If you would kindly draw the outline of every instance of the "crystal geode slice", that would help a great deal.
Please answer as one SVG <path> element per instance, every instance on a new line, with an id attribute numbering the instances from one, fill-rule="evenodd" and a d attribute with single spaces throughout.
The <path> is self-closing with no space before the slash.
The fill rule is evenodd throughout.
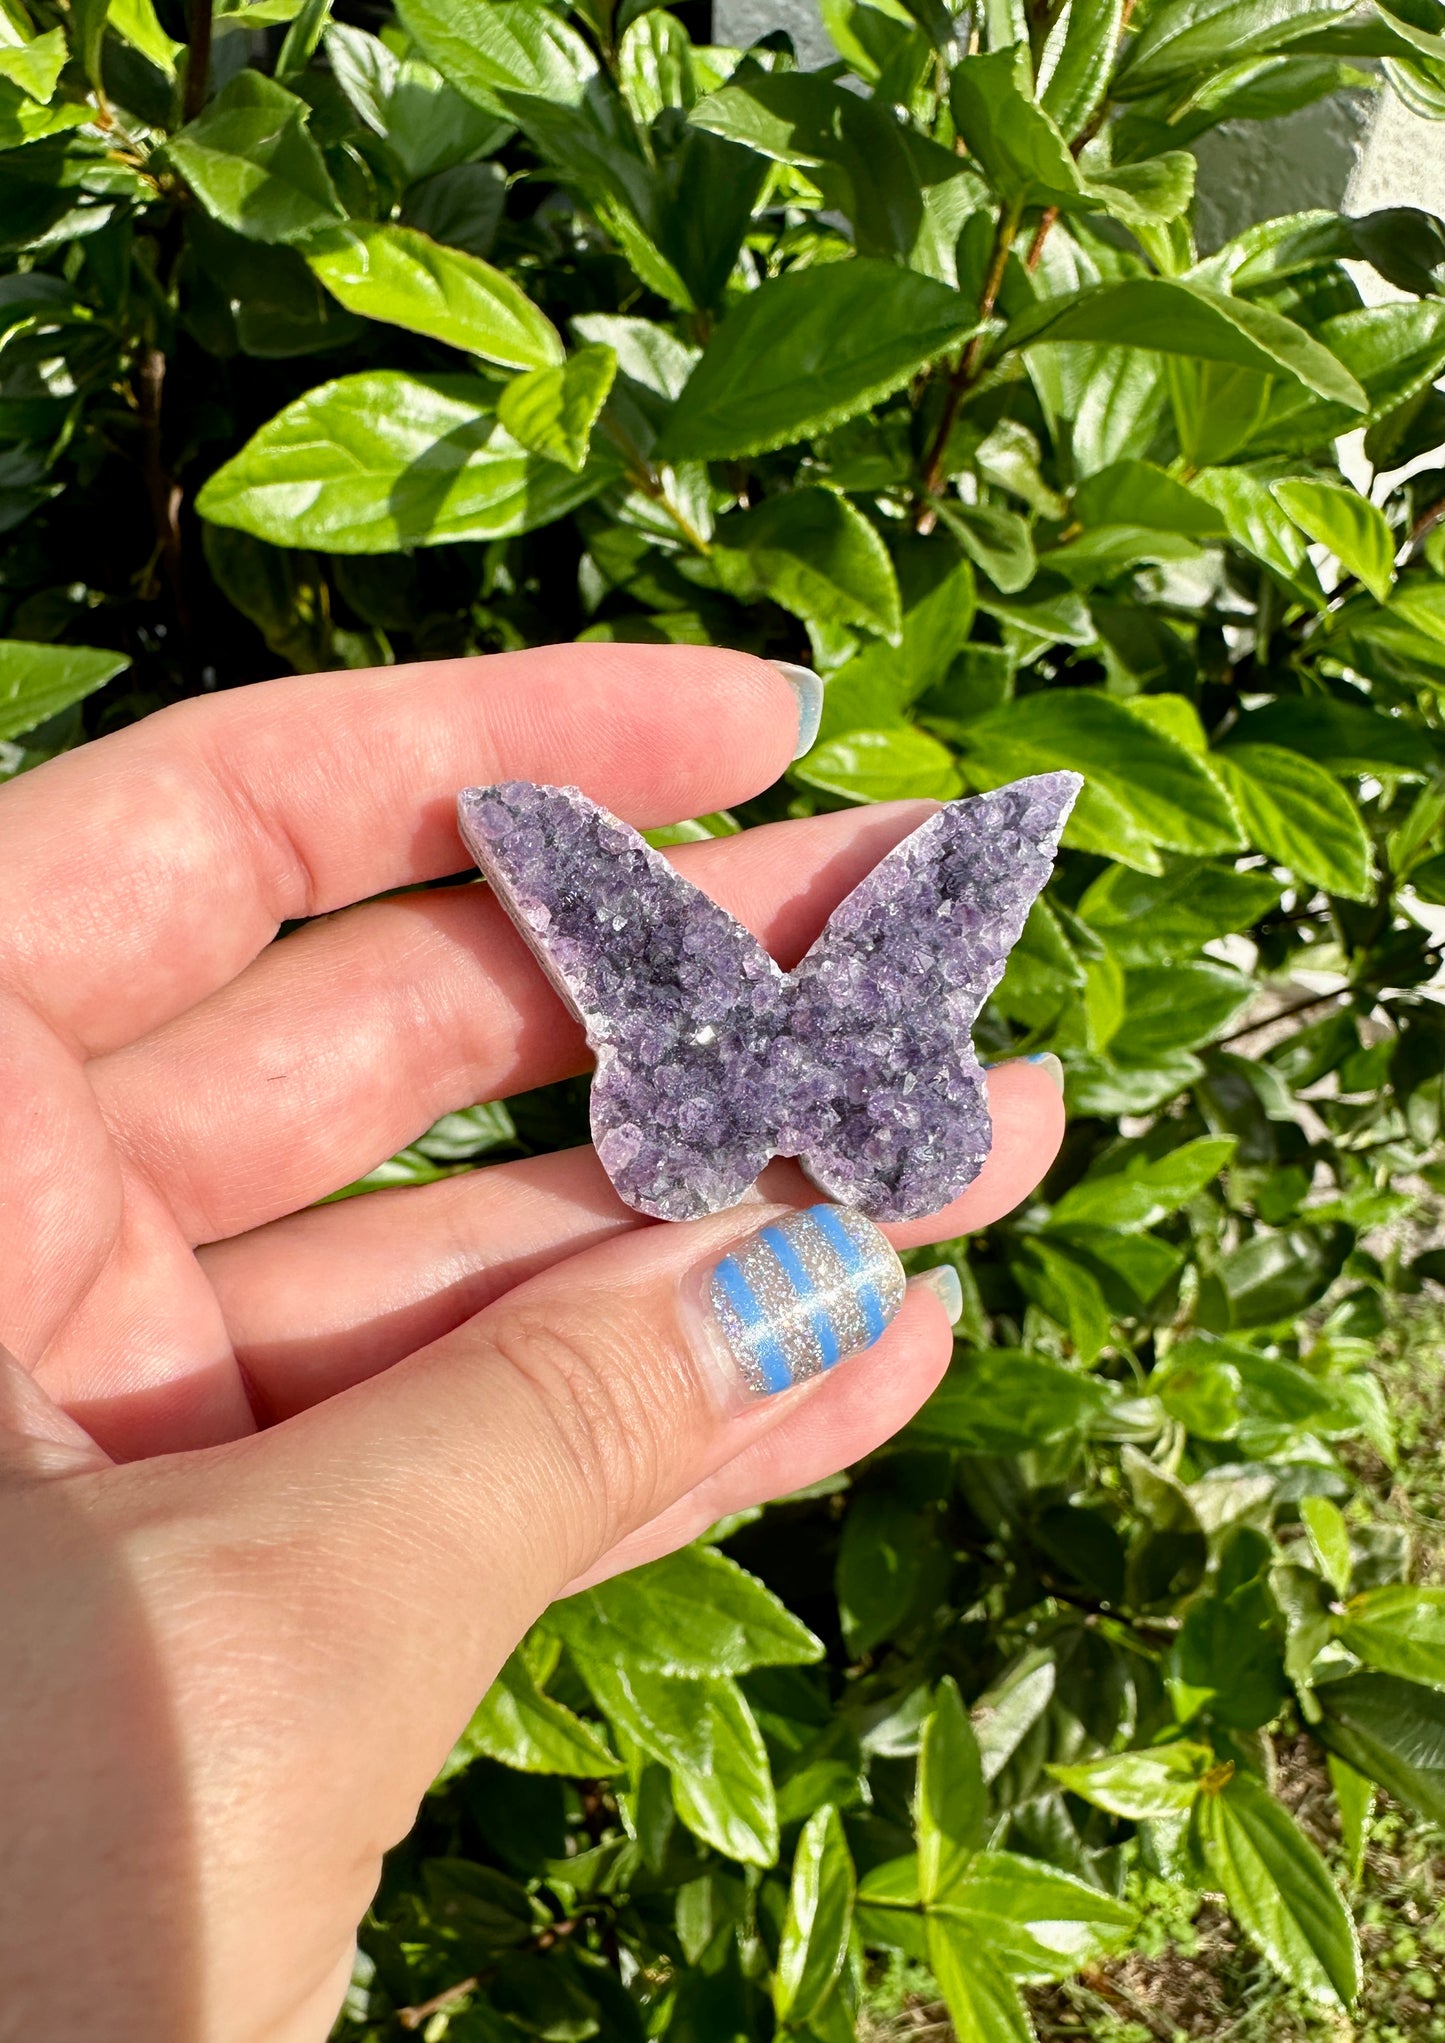
<path id="1" fill-rule="evenodd" d="M 976 1176 L 992 1142 L 986 1090 L 969 1032 L 1050 872 L 1060 832 L 1082 782 L 1077 774 L 1056 771 L 945 805 L 889 853 L 841 904 L 799 966 L 785 974 L 746 928 L 684 878 L 661 852 L 577 790 L 510 781 L 459 795 L 460 833 L 558 992 L 581 1021 L 596 1058 L 590 1117 L 596 1151 L 628 1206 L 662 1220 L 692 1219 L 736 1204 L 773 1155 L 793 1156 L 827 1197 L 882 1221 L 917 1218 L 944 1207 Z"/>

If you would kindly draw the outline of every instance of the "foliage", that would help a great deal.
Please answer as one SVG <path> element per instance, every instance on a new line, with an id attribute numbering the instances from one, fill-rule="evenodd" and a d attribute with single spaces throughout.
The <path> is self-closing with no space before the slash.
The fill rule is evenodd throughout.
<path id="1" fill-rule="evenodd" d="M 1061 1053 L 1073 1120 L 1058 1167 L 1022 1213 L 953 1248 L 967 1302 L 953 1373 L 918 1421 L 861 1470 L 549 1612 L 482 1705 L 387 1876 L 364 1940 L 346 2033 L 506 2037 L 847 2038 L 870 1966 L 926 1966 L 965 2039 L 1026 2038 L 1022 1983 L 1066 1977 L 1128 1939 L 1141 1879 L 1221 1893 L 1244 1934 L 1300 1995 L 1337 2007 L 1358 1990 L 1357 1937 L 1334 1875 L 1268 1782 L 1266 1727 L 1294 1724 L 1328 1762 L 1349 1860 L 1359 1857 L 1375 1789 L 1445 1812 L 1445 1594 L 1408 1581 L 1404 1543 L 1351 1473 L 1358 1441 L 1390 1460 L 1390 1415 L 1368 1364 L 1389 1298 L 1445 1271 L 1401 1245 L 1408 1208 L 1445 1184 L 1437 917 L 1445 898 L 1445 472 L 1444 227 L 1420 213 L 1291 216 L 1201 256 L 1188 228 L 1195 136 L 1310 103 L 1375 57 L 1412 105 L 1445 115 L 1445 14 L 1428 0 L 1356 16 L 1336 0 L 1085 0 L 952 15 L 944 0 L 824 0 L 840 65 L 802 74 L 779 43 L 724 51 L 645 0 L 398 0 L 245 0 L 183 19 L 172 0 L 0 0 L 0 757 L 11 772 L 178 695 L 278 671 L 490 650 L 550 639 L 728 643 L 813 662 L 832 676 L 821 737 L 784 788 L 698 831 L 894 795 L 946 795 L 1059 765 L 1087 774 L 1058 873 L 978 1031 L 985 1054 Z M 576 1139 L 578 1088 L 452 1115 L 367 1182 L 422 1183 L 491 1154 Z"/>

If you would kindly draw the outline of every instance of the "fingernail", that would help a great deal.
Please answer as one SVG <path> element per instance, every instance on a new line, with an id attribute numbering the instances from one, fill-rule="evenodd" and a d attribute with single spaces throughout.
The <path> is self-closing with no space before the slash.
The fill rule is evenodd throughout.
<path id="1" fill-rule="evenodd" d="M 964 1305 L 963 1287 L 958 1273 L 952 1265 L 943 1264 L 916 1275 L 911 1281 L 911 1288 L 930 1290 L 942 1303 L 951 1325 L 957 1325 L 962 1317 Z"/>
<path id="2" fill-rule="evenodd" d="M 779 1218 L 743 1241 L 704 1275 L 701 1304 L 711 1344 L 753 1394 L 772 1394 L 817 1375 L 876 1343 L 899 1309 L 907 1286 L 903 1268 L 889 1242 L 869 1220 L 849 1209 L 824 1204 Z"/>
<path id="3" fill-rule="evenodd" d="M 800 759 L 811 749 L 818 732 L 823 704 L 824 682 L 815 672 L 798 664 L 772 659 L 771 663 L 793 690 L 797 702 L 799 723 L 797 745 L 792 759 Z"/>
<path id="4" fill-rule="evenodd" d="M 991 1071 L 1006 1069 L 1011 1064 L 1029 1064 L 1044 1070 L 1062 1096 L 1065 1090 L 1065 1070 L 1060 1058 L 1053 1052 L 1033 1053 L 1023 1058 L 999 1060 L 985 1063 L 983 1069 Z"/>

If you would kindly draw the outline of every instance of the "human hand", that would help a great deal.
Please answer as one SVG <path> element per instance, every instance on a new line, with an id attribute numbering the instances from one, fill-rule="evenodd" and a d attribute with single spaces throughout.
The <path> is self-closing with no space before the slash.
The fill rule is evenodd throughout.
<path id="1" fill-rule="evenodd" d="M 454 790 L 504 776 L 575 783 L 640 827 L 731 805 L 774 780 L 795 748 L 797 702 L 768 664 L 709 649 L 587 646 L 372 673 L 283 681 L 184 704 L 38 770 L 0 792 L 7 919 L 0 933 L 0 1270 L 0 1502 L 6 1701 L 0 1709 L 0 1825 L 14 1856 L 0 1918 L 0 2035 L 298 2043 L 324 2036 L 345 1990 L 355 1927 L 395 1842 L 479 1696 L 532 1618 L 566 1587 L 669 1550 L 717 1518 L 857 1460 L 905 1422 L 946 1367 L 950 1331 L 938 1298 L 916 1287 L 867 1356 L 782 1398 L 728 1402 L 678 1305 L 690 1282 L 770 1216 L 755 1206 L 683 1226 L 651 1226 L 620 1205 L 589 1149 L 502 1165 L 422 1188 L 312 1208 L 447 1111 L 585 1069 L 584 1043 L 492 898 L 470 887 L 367 899 L 460 869 Z M 924 813 L 907 803 L 788 823 L 678 850 L 678 863 L 792 964 L 841 897 Z M 1004 1213 L 1037 1181 L 1057 1149 L 1063 1107 L 1046 1072 L 1020 1064 L 991 1075 L 995 1149 L 976 1183 L 942 1215 L 886 1231 L 898 1247 L 950 1237 Z M 774 1164 L 760 1188 L 780 1208 L 814 1202 L 795 1166 Z"/>

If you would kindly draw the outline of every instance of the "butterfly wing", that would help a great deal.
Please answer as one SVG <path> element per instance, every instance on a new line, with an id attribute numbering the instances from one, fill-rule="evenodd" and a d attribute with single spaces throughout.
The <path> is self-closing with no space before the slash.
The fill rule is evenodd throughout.
<path id="1" fill-rule="evenodd" d="M 797 1155 L 810 1178 L 827 1195 L 883 1221 L 916 1218 L 940 1210 L 975 1177 L 992 1143 L 986 1089 L 969 1033 L 1050 873 L 1061 830 L 1082 782 L 1078 774 L 1044 774 L 945 806 L 891 852 L 840 906 L 795 972 L 792 1035 L 806 1069 L 797 1092 L 798 1109 L 780 1131 L 780 1152 Z"/>
<path id="2" fill-rule="evenodd" d="M 613 1184 L 628 1206 L 660 1219 L 691 1219 L 734 1205 L 774 1153 L 768 1054 L 786 1024 L 788 995 L 784 974 L 748 930 L 689 882 L 636 832 L 576 790 L 510 782 L 462 791 L 458 807 L 462 837 L 559 994 L 581 1021 L 597 1061 L 590 1106 L 593 1142 Z"/>

